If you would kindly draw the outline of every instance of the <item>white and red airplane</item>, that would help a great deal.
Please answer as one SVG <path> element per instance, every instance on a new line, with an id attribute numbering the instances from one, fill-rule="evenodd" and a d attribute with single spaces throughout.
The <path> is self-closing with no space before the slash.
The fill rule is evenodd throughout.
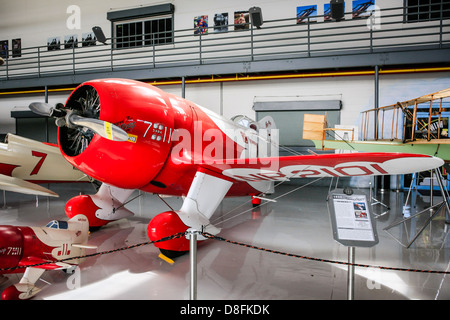
<path id="1" fill-rule="evenodd" d="M 38 184 L 46 183 L 61 182 L 86 182 L 90 180 L 85 174 L 77 170 L 64 159 L 57 145 L 49 143 L 45 143 L 12 134 L 8 134 L 5 139 L 5 143 L 0 143 L 0 189 L 15 192 L 27 194 L 57 197 L 56 193 Z"/>
<path id="2" fill-rule="evenodd" d="M 257 196 L 272 192 L 274 183 L 293 178 L 336 177 L 402 174 L 425 171 L 443 165 L 443 160 L 430 156 L 399 153 L 362 153 L 307 155 L 279 157 L 273 120 L 269 117 L 257 122 L 238 117 L 234 121 L 226 119 L 194 103 L 163 91 L 146 83 L 123 79 L 100 79 L 83 83 L 72 92 L 65 105 L 56 108 L 42 103 L 32 103 L 29 108 L 39 114 L 55 117 L 58 127 L 58 139 L 61 152 L 68 162 L 89 176 L 104 183 L 96 195 L 81 195 L 71 199 L 66 205 L 66 213 L 70 218 L 82 213 L 87 216 L 91 227 L 98 227 L 133 214 L 124 207 L 124 203 L 134 190 L 166 195 L 185 196 L 180 210 L 163 212 L 152 219 L 147 228 L 149 239 L 155 240 L 191 229 L 217 234 L 221 230 L 210 223 L 210 218 L 225 196 Z M 189 241 L 183 237 L 155 244 L 170 258 L 189 250 Z"/>
<path id="3" fill-rule="evenodd" d="M 76 215 L 68 221 L 60 221 L 54 220 L 50 222 L 44 227 L 35 227 L 0 225 L 0 274 L 19 273 L 24 273 L 19 283 L 13 285 L 7 288 L 3 291 L 1 296 L 2 300 L 22 300 L 31 298 L 37 294 L 41 289 L 34 285 L 36 282 L 46 270 L 74 270 L 79 263 L 84 259 L 78 258 L 84 255 L 85 249 L 92 248 L 96 248 L 87 244 L 89 233 L 89 223 L 85 215 Z M 57 260 L 65 260 L 62 262 Z"/>

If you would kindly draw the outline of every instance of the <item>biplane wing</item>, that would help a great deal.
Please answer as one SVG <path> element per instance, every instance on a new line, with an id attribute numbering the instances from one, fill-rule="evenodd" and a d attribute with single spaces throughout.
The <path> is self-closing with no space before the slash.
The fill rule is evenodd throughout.
<path id="1" fill-rule="evenodd" d="M 304 122 L 303 139 L 312 140 L 317 149 L 335 149 L 368 152 L 397 152 L 432 155 L 450 162 L 450 153 L 449 124 L 450 113 L 447 111 L 450 105 L 450 87 L 430 94 L 378 108 L 366 110 L 361 113 L 361 123 L 359 128 L 328 128 L 325 115 L 305 114 Z M 348 139 L 344 139 L 340 130 L 348 133 Z M 354 130 L 359 129 L 360 141 Z"/>

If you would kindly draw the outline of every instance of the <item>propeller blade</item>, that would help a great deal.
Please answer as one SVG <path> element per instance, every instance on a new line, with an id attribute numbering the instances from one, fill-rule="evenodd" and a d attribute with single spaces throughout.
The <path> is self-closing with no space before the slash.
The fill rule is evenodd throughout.
<path id="1" fill-rule="evenodd" d="M 68 119 L 71 124 L 85 127 L 90 129 L 101 136 L 107 139 L 115 141 L 127 141 L 129 137 L 127 133 L 122 129 L 108 122 L 96 119 L 87 118 L 72 114 Z"/>
<path id="2" fill-rule="evenodd" d="M 29 109 L 33 112 L 39 115 L 50 117 L 52 113 L 53 108 L 50 104 L 39 102 L 34 102 L 29 105 Z"/>
<path id="3" fill-rule="evenodd" d="M 42 116 L 49 117 L 61 117 L 65 116 L 65 112 L 58 109 L 54 107 L 47 103 L 38 102 L 34 102 L 29 105 L 29 109 L 35 113 Z"/>

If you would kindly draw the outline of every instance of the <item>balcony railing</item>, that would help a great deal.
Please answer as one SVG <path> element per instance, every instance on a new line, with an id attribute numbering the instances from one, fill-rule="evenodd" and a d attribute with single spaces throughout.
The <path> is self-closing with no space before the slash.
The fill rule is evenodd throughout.
<path id="1" fill-rule="evenodd" d="M 24 78 L 37 78 L 55 75 L 140 69 L 144 68 L 153 69 L 178 66 L 210 65 L 237 62 L 267 61 L 339 55 L 360 54 L 400 51 L 414 51 L 418 49 L 426 49 L 437 50 L 450 47 L 450 17 L 448 5 L 438 10 L 428 12 L 429 16 L 434 18 L 426 21 L 408 22 L 407 13 L 404 7 L 384 9 L 371 12 L 370 18 L 352 20 L 351 13 L 346 13 L 346 19 L 339 21 L 326 21 L 324 16 L 307 17 L 302 23 L 298 23 L 297 18 L 265 21 L 261 29 L 257 29 L 249 25 L 247 30 L 236 31 L 233 24 L 228 26 L 228 32 L 215 32 L 213 27 L 209 27 L 206 34 L 194 34 L 194 29 L 174 30 L 164 45 L 159 41 L 148 41 L 154 37 L 161 39 L 160 35 L 142 35 L 143 42 L 132 41 L 126 49 L 123 39 L 111 38 L 106 45 L 98 42 L 93 46 L 84 46 L 81 42 L 68 48 L 63 45 L 56 44 L 56 49 L 45 46 L 22 48 L 19 56 L 11 51 L 1 53 L 6 63 L 0 67 L 0 80 L 8 80 Z M 123 48 L 116 48 L 118 42 Z"/>

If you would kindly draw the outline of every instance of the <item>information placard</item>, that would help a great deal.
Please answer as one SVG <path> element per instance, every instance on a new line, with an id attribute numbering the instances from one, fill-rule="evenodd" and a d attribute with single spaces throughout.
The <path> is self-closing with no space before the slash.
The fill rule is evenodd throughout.
<path id="1" fill-rule="evenodd" d="M 378 244 L 378 237 L 373 216 L 370 209 L 370 205 L 367 200 L 367 197 L 363 191 L 348 189 L 352 191 L 337 189 L 330 193 L 328 198 L 334 239 L 338 242 L 346 246 L 359 247 L 370 247 Z"/>

